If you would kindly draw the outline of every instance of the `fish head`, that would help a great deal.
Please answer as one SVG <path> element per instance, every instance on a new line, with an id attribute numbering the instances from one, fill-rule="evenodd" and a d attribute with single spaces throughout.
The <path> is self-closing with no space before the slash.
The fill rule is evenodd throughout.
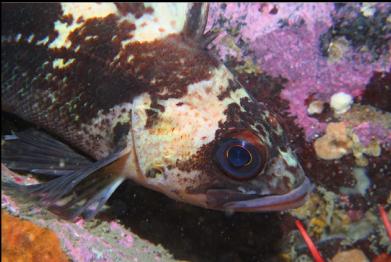
<path id="1" fill-rule="evenodd" d="M 262 104 L 254 100 L 245 89 L 224 66 L 220 66 L 212 71 L 211 78 L 187 86 L 186 91 L 181 97 L 160 99 L 144 94 L 136 98 L 133 104 L 132 131 L 139 169 L 137 181 L 174 199 L 210 209 L 250 212 L 273 211 L 284 210 L 297 207 L 303 204 L 312 187 L 295 154 L 289 146 L 282 127 L 277 118 Z"/>
<path id="2" fill-rule="evenodd" d="M 279 145 L 277 141 L 268 136 L 269 141 L 265 141 L 258 131 L 251 128 L 245 129 L 234 129 L 230 132 L 226 133 L 224 137 L 215 142 L 213 154 L 214 162 L 220 172 L 215 171 L 215 183 L 208 188 L 205 192 L 208 203 L 212 208 L 226 210 L 247 212 L 278 211 L 290 209 L 301 206 L 305 201 L 308 194 L 312 188 L 310 183 L 298 161 L 296 156 L 289 147 L 285 146 Z M 273 132 L 271 128 L 268 132 Z"/>

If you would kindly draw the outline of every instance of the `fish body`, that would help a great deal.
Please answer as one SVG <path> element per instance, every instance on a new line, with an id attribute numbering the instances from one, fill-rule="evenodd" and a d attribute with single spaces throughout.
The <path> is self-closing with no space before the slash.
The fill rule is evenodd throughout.
<path id="1" fill-rule="evenodd" d="M 204 33 L 207 20 L 208 5 L 180 3 L 170 4 L 83 3 L 27 4 L 2 4 L 2 109 L 33 123 L 90 157 L 92 161 L 72 152 L 66 145 L 38 132 L 32 132 L 8 137 L 2 160 L 12 169 L 59 176 L 45 184 L 26 187 L 14 185 L 10 187 L 34 194 L 50 207 L 58 206 L 56 202 L 76 191 L 78 195 L 62 207 L 71 218 L 81 215 L 93 217 L 122 181 L 129 179 L 177 200 L 212 209 L 240 211 L 264 211 L 283 210 L 299 206 L 303 203 L 311 187 L 296 157 L 286 141 L 283 130 L 273 113 L 251 97 L 246 90 L 220 61 L 206 50 L 206 45 L 216 36 L 212 31 Z M 45 152 L 53 152 L 44 164 L 34 163 L 33 154 L 39 151 L 41 155 Z M 65 153 L 56 157 L 59 150 Z M 21 148 L 15 151 L 12 146 Z"/>

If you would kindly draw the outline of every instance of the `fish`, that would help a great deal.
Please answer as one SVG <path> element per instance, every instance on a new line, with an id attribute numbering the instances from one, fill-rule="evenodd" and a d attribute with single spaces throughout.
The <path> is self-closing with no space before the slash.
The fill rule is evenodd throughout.
<path id="1" fill-rule="evenodd" d="M 39 204 L 66 219 L 74 220 L 80 217 L 91 219 L 99 212 L 116 189 L 127 179 L 144 187 L 159 192 L 172 199 L 208 209 L 237 212 L 264 212 L 288 210 L 303 205 L 313 187 L 288 141 L 277 114 L 271 111 L 261 102 L 255 100 L 227 67 L 206 46 L 218 36 L 218 30 L 213 28 L 206 32 L 209 5 L 204 3 L 3 3 L 2 8 L 2 35 L 1 39 L 2 73 L 2 112 L 11 113 L 37 127 L 3 136 L 2 163 L 12 170 L 47 176 L 49 181 L 24 186 L 15 182 L 2 183 L 3 188 L 38 200 Z"/>

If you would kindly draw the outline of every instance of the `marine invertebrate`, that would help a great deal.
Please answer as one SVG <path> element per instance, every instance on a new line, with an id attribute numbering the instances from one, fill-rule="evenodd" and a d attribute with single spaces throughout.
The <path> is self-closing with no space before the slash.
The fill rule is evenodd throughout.
<path id="1" fill-rule="evenodd" d="M 29 221 L 18 218 L 8 214 L 7 212 L 2 210 L 1 216 L 2 236 L 2 261 L 12 262 L 13 261 L 26 261 L 59 262 L 65 262 L 69 260 L 63 251 L 58 238 L 53 231 L 36 225 Z"/>
<path id="2" fill-rule="evenodd" d="M 309 249 L 316 262 L 323 262 L 325 261 L 320 254 L 320 253 L 311 239 L 304 228 L 302 224 L 299 220 L 296 220 L 295 222 L 298 229 Z"/>
<path id="3" fill-rule="evenodd" d="M 387 233 L 390 240 L 391 242 L 391 226 L 390 221 L 388 217 L 386 212 L 385 211 L 383 206 L 381 205 L 379 205 L 379 212 L 385 228 Z"/>
<path id="4" fill-rule="evenodd" d="M 358 137 L 361 143 L 365 147 L 369 145 L 371 141 L 376 140 L 381 144 L 388 145 L 386 144 L 391 144 L 391 113 L 386 111 L 381 110 L 372 106 L 368 105 L 353 104 L 350 110 L 343 114 L 338 115 L 338 119 L 346 123 Z"/>
<path id="5" fill-rule="evenodd" d="M 326 134 L 314 141 L 314 145 L 315 151 L 318 157 L 325 160 L 330 160 L 339 159 L 348 154 L 353 153 L 357 165 L 362 166 L 367 166 L 368 161 L 365 155 L 378 157 L 381 154 L 380 139 L 389 139 L 387 134 L 391 131 L 384 131 L 380 126 L 379 129 L 368 130 L 368 123 L 361 124 L 353 129 L 348 122 L 332 122 L 327 125 Z M 363 128 L 367 133 L 362 132 Z M 368 141 L 368 137 L 372 139 Z"/>
<path id="6" fill-rule="evenodd" d="M 325 160 L 339 159 L 346 154 L 350 152 L 352 142 L 348 134 L 346 125 L 343 123 L 330 123 L 327 127 L 325 135 L 318 139 L 314 143 L 314 147 L 316 152 L 319 157 Z"/>
<path id="7" fill-rule="evenodd" d="M 330 106 L 334 111 L 337 114 L 342 114 L 346 112 L 350 109 L 351 104 L 353 103 L 353 99 L 350 95 L 343 92 L 339 92 L 337 93 L 332 95 L 330 99 Z"/>
<path id="8" fill-rule="evenodd" d="M 322 113 L 322 112 L 324 109 L 324 102 L 319 100 L 314 100 L 316 101 L 312 101 L 309 105 L 307 111 L 309 115 L 318 114 Z"/>
<path id="9" fill-rule="evenodd" d="M 350 249 L 352 250 L 343 251 L 336 254 L 331 260 L 331 262 L 369 262 L 368 258 L 365 255 L 362 250 L 356 249 Z"/>

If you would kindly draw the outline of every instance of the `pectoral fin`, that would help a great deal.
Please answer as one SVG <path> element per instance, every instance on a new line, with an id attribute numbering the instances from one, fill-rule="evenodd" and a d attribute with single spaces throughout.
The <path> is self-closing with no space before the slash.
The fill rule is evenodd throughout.
<path id="1" fill-rule="evenodd" d="M 56 139 L 42 132 L 33 129 L 29 129 L 12 135 L 3 136 L 1 161 L 10 169 L 17 171 L 28 172 L 36 174 L 41 174 L 53 176 L 59 176 L 69 174 L 93 162 L 91 160 L 79 154 L 69 147 Z"/>
<path id="2" fill-rule="evenodd" d="M 64 173 L 60 176 L 47 182 L 33 185 L 21 185 L 14 182 L 6 181 L 2 181 L 2 188 L 6 191 L 13 195 L 23 195 L 38 200 L 39 204 L 49 208 L 49 210 L 61 216 L 66 219 L 73 220 L 79 216 L 83 216 L 87 219 L 94 217 L 101 209 L 111 195 L 125 179 L 120 172 L 127 159 L 129 152 L 123 148 L 119 148 L 106 157 L 95 162 L 84 159 L 83 164 L 76 169 L 71 169 Z M 38 144 L 34 144 L 33 140 L 43 142 L 43 139 L 51 139 L 37 132 L 38 137 L 30 137 L 24 134 L 5 138 L 9 141 L 17 140 L 16 149 L 12 150 L 10 144 L 7 150 L 6 162 L 12 158 L 18 163 L 17 167 L 26 171 L 37 170 L 44 170 L 43 174 L 48 174 L 53 175 L 53 169 L 43 169 L 42 166 L 48 165 L 57 155 L 54 153 L 65 146 L 54 140 L 50 142 L 48 140 L 39 147 Z M 41 163 L 37 162 L 38 169 L 34 167 L 34 161 L 39 159 L 44 156 L 44 148 L 55 155 L 50 158 L 46 158 Z M 71 159 L 83 159 L 77 153 L 68 150 L 63 153 Z M 25 153 L 25 158 L 28 164 L 23 165 L 23 158 L 21 153 Z M 33 152 L 38 154 L 33 158 Z M 19 151 L 23 147 L 26 151 Z M 54 169 L 60 172 L 62 169 Z M 58 151 L 58 156 L 60 156 L 60 151 Z M 15 153 L 13 157 L 11 153 Z"/>

